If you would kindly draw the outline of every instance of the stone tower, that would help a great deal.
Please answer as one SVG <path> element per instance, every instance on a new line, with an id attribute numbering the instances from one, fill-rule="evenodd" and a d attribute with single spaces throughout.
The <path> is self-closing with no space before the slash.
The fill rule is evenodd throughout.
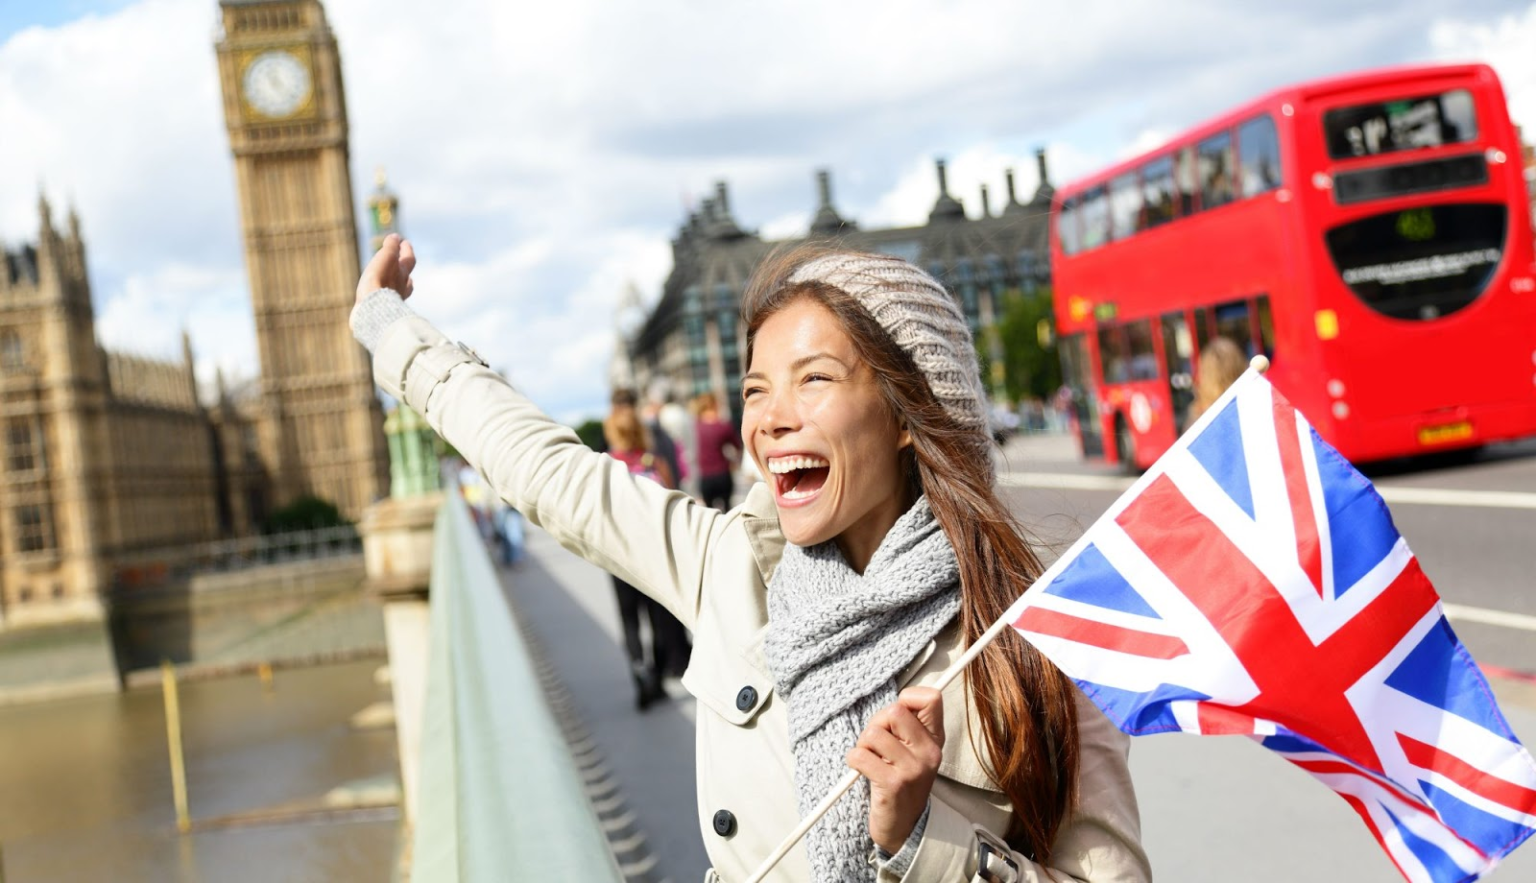
<path id="1" fill-rule="evenodd" d="M 103 570 L 100 553 L 103 513 L 96 503 L 106 470 L 98 455 L 105 439 L 106 374 L 103 358 L 95 343 L 91 296 L 78 222 L 71 211 L 67 232 L 55 229 L 48 203 L 40 197 L 38 245 L 0 253 L 0 398 L 4 401 L 5 457 L 0 490 L 0 622 L 17 619 L 17 609 L 42 603 L 61 619 L 98 616 Z"/>
<path id="2" fill-rule="evenodd" d="M 351 519 L 387 491 L 388 462 L 379 407 L 366 355 L 349 334 L 348 319 L 360 270 L 349 163 L 348 125 L 337 43 L 318 0 L 221 0 L 222 36 L 216 45 L 228 132 L 234 160 L 262 380 L 259 447 L 272 481 L 274 507 L 310 494 L 332 501 Z"/>

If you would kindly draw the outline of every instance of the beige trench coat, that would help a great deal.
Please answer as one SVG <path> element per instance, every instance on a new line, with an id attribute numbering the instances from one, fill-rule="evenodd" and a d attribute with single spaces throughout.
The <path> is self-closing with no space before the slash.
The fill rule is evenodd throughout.
<path id="1" fill-rule="evenodd" d="M 695 633 L 695 646 L 683 684 L 697 699 L 698 814 L 705 844 L 719 881 L 744 880 L 799 821 L 785 703 L 778 696 L 761 648 L 767 621 L 766 588 L 784 544 L 769 490 L 757 484 L 740 507 L 726 514 L 694 503 L 683 494 L 630 475 L 622 463 L 588 450 L 568 427 L 554 423 L 467 350 L 451 343 L 424 319 L 413 317 L 391 323 L 377 344 L 374 366 L 378 385 L 417 410 L 480 471 L 507 501 L 573 551 L 631 583 L 667 607 Z M 1151 875 L 1139 838 L 1139 819 L 1127 762 L 1128 739 L 1080 694 L 1081 786 L 1077 810 L 1061 828 L 1051 865 L 1055 880 L 1146 881 Z M 986 774 L 984 762 L 972 747 L 982 742 L 961 677 L 945 690 L 946 741 L 923 840 L 904 879 L 912 881 L 973 880 L 964 870 L 976 847 L 975 824 L 999 835 L 1007 829 L 1011 807 Z M 919 655 L 903 675 L 908 684 L 934 683 L 962 649 L 953 625 Z M 803 841 L 781 862 L 770 881 L 809 881 L 810 873 Z M 1023 880 L 1038 883 L 1051 879 L 1042 867 L 1016 854 Z"/>

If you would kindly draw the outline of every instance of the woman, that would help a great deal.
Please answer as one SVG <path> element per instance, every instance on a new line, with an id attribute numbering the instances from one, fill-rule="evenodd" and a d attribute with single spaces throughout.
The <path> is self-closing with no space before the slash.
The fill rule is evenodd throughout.
<path id="1" fill-rule="evenodd" d="M 685 652 L 687 637 L 673 616 L 618 575 L 612 575 L 635 694 L 636 709 L 642 711 L 667 696 L 661 679 L 678 660 L 679 667 Z M 654 451 L 631 398 L 628 404 L 616 393 L 611 412 L 602 424 L 608 455 L 623 463 L 632 475 L 647 478 L 668 489 L 675 486 L 668 464 Z M 650 624 L 650 651 L 648 655 L 641 634 L 641 616 L 643 612 Z"/>
<path id="2" fill-rule="evenodd" d="M 633 583 L 694 628 L 696 654 L 683 682 L 697 700 L 698 809 L 715 880 L 744 880 L 849 766 L 866 776 L 779 866 L 775 881 L 1028 879 L 1150 880 L 1126 760 L 1127 740 L 1064 676 L 1010 629 L 941 693 L 928 687 L 1037 575 L 1039 565 L 994 491 L 985 410 L 971 336 L 954 301 L 927 274 L 893 257 L 842 252 L 795 252 L 759 270 L 744 298 L 749 371 L 744 380 L 743 448 L 770 481 L 754 486 L 741 506 L 725 514 L 631 476 L 620 463 L 591 453 L 480 362 L 402 306 L 415 256 L 391 236 L 363 274 L 352 327 L 374 356 L 376 379 L 419 411 L 518 508 L 573 550 Z"/>
<path id="3" fill-rule="evenodd" d="M 1215 336 L 1200 350 L 1195 381 L 1195 394 L 1189 418 L 1191 423 L 1205 412 L 1247 369 L 1248 361 L 1238 344 L 1226 336 Z"/>
<path id="4" fill-rule="evenodd" d="M 732 473 L 736 460 L 740 457 L 739 435 L 731 424 L 720 419 L 718 405 L 714 393 L 704 392 L 694 398 L 692 409 L 696 418 L 696 447 L 700 478 L 699 495 L 704 504 L 722 510 L 729 509 L 734 490 Z"/>

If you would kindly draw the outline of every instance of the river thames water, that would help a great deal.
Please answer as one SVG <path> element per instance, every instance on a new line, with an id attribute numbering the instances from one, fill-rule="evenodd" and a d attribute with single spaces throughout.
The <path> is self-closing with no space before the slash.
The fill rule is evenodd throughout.
<path id="1" fill-rule="evenodd" d="M 195 830 L 184 837 L 176 833 L 162 697 L 158 688 L 0 708 L 0 879 L 7 883 L 95 881 L 388 881 L 398 855 L 399 814 L 386 810 L 316 821 Z M 389 694 L 372 680 L 378 661 L 276 671 L 269 690 L 253 676 L 185 683 L 180 690 L 191 817 L 197 822 L 316 799 L 343 783 L 396 774 L 394 729 L 354 730 L 349 716 Z"/>

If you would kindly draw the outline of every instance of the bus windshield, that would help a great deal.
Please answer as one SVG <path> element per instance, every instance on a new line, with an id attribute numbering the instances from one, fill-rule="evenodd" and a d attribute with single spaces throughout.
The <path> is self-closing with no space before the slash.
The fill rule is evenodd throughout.
<path id="1" fill-rule="evenodd" d="M 1364 104 L 1327 111 L 1323 123 L 1330 158 L 1335 159 L 1376 155 L 1473 141 L 1477 136 L 1477 124 L 1472 95 L 1468 90 L 1458 89 L 1439 94 L 1408 99 Z"/>

